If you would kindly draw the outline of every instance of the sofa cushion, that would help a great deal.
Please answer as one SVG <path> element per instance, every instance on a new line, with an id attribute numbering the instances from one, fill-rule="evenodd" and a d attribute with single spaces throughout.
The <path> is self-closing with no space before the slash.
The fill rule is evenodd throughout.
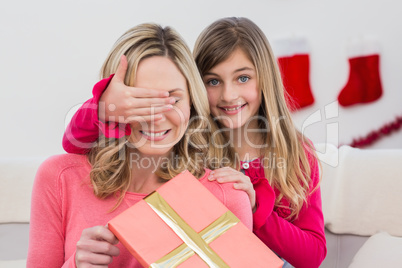
<path id="1" fill-rule="evenodd" d="M 402 196 L 399 191 L 402 187 L 402 150 L 383 149 L 379 150 L 358 149 L 347 146 L 339 147 L 328 145 L 316 145 L 317 151 L 326 153 L 318 154 L 322 163 L 322 181 L 321 185 L 323 209 L 325 225 L 331 232 L 341 234 L 352 234 L 364 236 L 370 236 L 384 230 L 392 235 L 402 236 L 402 209 Z M 337 157 L 340 161 L 334 161 Z"/>
<path id="2" fill-rule="evenodd" d="M 28 254 L 29 234 L 29 224 L 25 223 L 16 223 L 12 224 L 0 224 L 0 261 L 6 261 L 26 259 Z"/>
<path id="3" fill-rule="evenodd" d="M 2 261 L 0 259 L 0 268 L 25 268 L 26 266 L 26 260 L 24 259 L 25 260 L 20 260 Z"/>
<path id="4" fill-rule="evenodd" d="M 333 268 L 348 267 L 352 260 L 355 255 L 361 247 L 368 239 L 370 237 L 363 236 L 359 236 L 347 234 L 335 234 L 325 229 L 326 242 L 327 248 L 327 255 L 320 267 L 321 268 Z"/>
<path id="5" fill-rule="evenodd" d="M 363 267 L 367 268 L 388 267 L 402 267 L 402 237 L 396 237 L 392 236 L 385 232 L 381 232 L 370 237 L 366 242 L 360 249 L 354 257 L 351 264 L 348 268 L 358 268 Z"/>

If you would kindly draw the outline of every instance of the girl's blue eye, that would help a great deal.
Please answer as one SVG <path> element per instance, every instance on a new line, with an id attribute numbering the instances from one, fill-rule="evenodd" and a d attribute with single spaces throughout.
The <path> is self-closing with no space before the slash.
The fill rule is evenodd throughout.
<path id="1" fill-rule="evenodd" d="M 207 82 L 209 84 L 207 85 L 215 86 L 219 84 L 219 81 L 216 79 L 212 79 Z"/>
<path id="2" fill-rule="evenodd" d="M 238 79 L 240 83 L 246 83 L 249 79 L 249 77 L 245 76 L 240 76 L 242 77 L 238 77 L 240 78 Z"/>

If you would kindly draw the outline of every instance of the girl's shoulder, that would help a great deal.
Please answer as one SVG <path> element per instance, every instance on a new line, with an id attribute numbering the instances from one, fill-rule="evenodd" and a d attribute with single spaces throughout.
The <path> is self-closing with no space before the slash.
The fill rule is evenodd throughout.
<path id="1" fill-rule="evenodd" d="M 321 178 L 320 175 L 320 162 L 316 153 L 316 150 L 314 145 L 311 140 L 306 139 L 306 142 L 304 142 L 303 147 L 309 164 L 310 170 L 310 178 L 311 178 L 309 186 L 310 192 L 314 192 L 319 186 Z"/>
<path id="2" fill-rule="evenodd" d="M 313 143 L 310 139 L 305 138 L 302 144 L 303 144 L 304 153 L 305 153 L 310 163 L 313 163 L 318 161 L 318 159 L 315 151 L 316 151 L 315 147 Z"/>

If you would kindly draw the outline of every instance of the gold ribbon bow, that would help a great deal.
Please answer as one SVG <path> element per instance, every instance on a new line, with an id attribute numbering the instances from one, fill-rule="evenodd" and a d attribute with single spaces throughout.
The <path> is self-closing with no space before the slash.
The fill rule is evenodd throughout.
<path id="1" fill-rule="evenodd" d="M 160 267 L 158 268 L 176 267 L 195 254 L 197 254 L 209 267 L 230 268 L 212 249 L 209 244 L 239 222 L 239 220 L 232 212 L 228 211 L 200 232 L 199 234 L 187 224 L 164 199 L 157 191 L 145 198 L 145 200 L 160 218 L 181 238 L 184 243 L 154 263 L 149 266 L 153 268 Z"/>

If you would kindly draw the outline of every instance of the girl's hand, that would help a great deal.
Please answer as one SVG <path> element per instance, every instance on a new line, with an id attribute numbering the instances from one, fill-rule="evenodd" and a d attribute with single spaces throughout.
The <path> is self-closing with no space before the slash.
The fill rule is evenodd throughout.
<path id="1" fill-rule="evenodd" d="M 115 246 L 118 242 L 118 239 L 114 235 L 107 227 L 103 226 L 95 226 L 95 227 L 84 229 L 81 236 L 80 240 L 76 243 L 76 251 L 75 260 L 77 268 L 82 267 L 90 267 L 94 266 L 99 267 L 106 267 L 113 261 L 113 256 L 118 256 L 120 252 L 119 253 L 119 248 Z"/>
<path id="2" fill-rule="evenodd" d="M 123 54 L 115 74 L 107 88 L 100 98 L 99 113 L 99 118 L 103 121 L 112 121 L 122 123 L 138 122 L 159 121 L 164 118 L 163 113 L 172 109 L 173 105 L 176 101 L 174 97 L 169 97 L 169 92 L 164 92 L 154 89 L 146 89 L 126 86 L 124 83 L 124 79 L 127 71 L 127 59 Z"/>
<path id="3" fill-rule="evenodd" d="M 255 212 L 256 206 L 256 196 L 254 188 L 252 183 L 249 177 L 245 175 L 241 172 L 229 167 L 225 167 L 223 168 L 217 169 L 211 172 L 208 178 L 211 181 L 216 180 L 220 183 L 234 182 L 233 187 L 236 189 L 243 190 L 248 194 L 252 208 L 253 212 Z"/>

